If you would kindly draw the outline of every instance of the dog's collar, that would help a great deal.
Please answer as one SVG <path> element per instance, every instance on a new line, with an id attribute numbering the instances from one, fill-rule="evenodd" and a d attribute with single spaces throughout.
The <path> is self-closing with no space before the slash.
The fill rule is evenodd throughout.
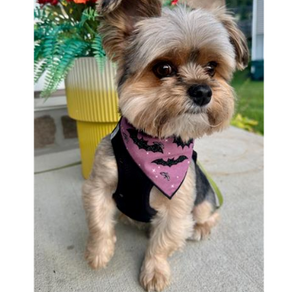
<path id="1" fill-rule="evenodd" d="M 171 199 L 181 185 L 186 175 L 192 157 L 194 142 L 192 139 L 185 143 L 178 137 L 171 137 L 163 139 L 152 137 L 143 132 L 136 129 L 128 122 L 126 118 L 122 117 L 116 130 L 120 130 L 121 132 L 124 144 L 131 157 L 148 178 L 152 181 L 157 188 L 161 190 L 164 195 Z"/>

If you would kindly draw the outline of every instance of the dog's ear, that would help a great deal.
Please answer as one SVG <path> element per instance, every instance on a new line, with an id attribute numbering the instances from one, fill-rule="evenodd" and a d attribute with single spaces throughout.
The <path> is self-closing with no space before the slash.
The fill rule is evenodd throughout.
<path id="1" fill-rule="evenodd" d="M 247 67 L 249 59 L 249 51 L 246 38 L 242 31 L 239 29 L 235 21 L 233 16 L 227 13 L 225 7 L 221 7 L 212 11 L 214 14 L 221 22 L 227 30 L 229 34 L 230 38 L 230 41 L 233 45 L 235 49 L 236 59 L 236 66 L 238 70 L 242 70 Z"/>
<path id="2" fill-rule="evenodd" d="M 229 14 L 226 10 L 226 6 L 225 0 L 181 0 L 185 3 L 194 9 L 201 8 L 208 10 L 216 16 L 221 22 L 224 26 L 228 32 L 230 37 L 230 41 L 233 45 L 235 49 L 236 59 L 236 65 L 237 69 L 242 70 L 248 65 L 249 57 L 249 52 L 246 39 L 243 33 L 239 29 L 235 21 L 233 16 Z"/>
<path id="3" fill-rule="evenodd" d="M 162 5 L 161 0 L 97 0 L 97 11 L 100 16 L 100 20 L 99 33 L 101 34 L 103 46 L 109 58 L 113 61 L 119 62 L 127 45 L 127 41 L 133 32 L 135 24 L 139 19 L 160 16 L 161 14 Z"/>

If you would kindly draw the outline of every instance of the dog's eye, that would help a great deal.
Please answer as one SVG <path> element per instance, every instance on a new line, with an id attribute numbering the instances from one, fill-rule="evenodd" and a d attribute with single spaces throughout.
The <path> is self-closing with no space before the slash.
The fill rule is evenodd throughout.
<path id="1" fill-rule="evenodd" d="M 211 77 L 213 77 L 215 74 L 215 70 L 218 64 L 216 62 L 212 61 L 213 62 L 209 62 L 205 67 L 205 70 L 207 74 Z"/>
<path id="2" fill-rule="evenodd" d="M 176 74 L 176 70 L 172 63 L 165 62 L 160 62 L 153 67 L 153 71 L 155 75 L 159 78 L 170 77 L 175 75 Z"/>

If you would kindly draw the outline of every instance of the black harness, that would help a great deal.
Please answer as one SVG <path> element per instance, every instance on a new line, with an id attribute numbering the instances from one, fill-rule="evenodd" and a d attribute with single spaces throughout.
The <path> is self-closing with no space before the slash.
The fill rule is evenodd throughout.
<path id="1" fill-rule="evenodd" d="M 151 220 L 157 212 L 150 206 L 149 199 L 151 190 L 155 184 L 145 175 L 129 154 L 124 144 L 120 130 L 118 130 L 111 139 L 112 144 L 118 168 L 118 185 L 113 197 L 119 210 L 133 220 L 144 222 L 150 222 Z M 197 154 L 194 150 L 193 153 L 192 158 L 195 163 L 196 173 L 196 182 L 197 194 L 195 204 L 199 204 L 207 197 L 211 197 L 210 200 L 216 204 L 214 194 L 213 198 L 209 195 L 214 193 L 210 184 L 206 177 L 197 164 Z"/>

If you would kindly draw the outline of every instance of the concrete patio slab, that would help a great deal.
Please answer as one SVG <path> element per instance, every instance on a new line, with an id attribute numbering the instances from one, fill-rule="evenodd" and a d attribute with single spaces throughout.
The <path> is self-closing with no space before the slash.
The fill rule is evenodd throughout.
<path id="1" fill-rule="evenodd" d="M 221 220 L 208 240 L 200 242 L 188 242 L 182 252 L 177 252 L 169 259 L 172 270 L 172 279 L 170 287 L 164 291 L 181 292 L 185 291 L 194 292 L 250 292 L 263 291 L 263 137 L 262 137 L 232 127 L 222 133 L 196 140 L 195 148 L 201 162 L 217 183 L 224 195 L 224 204 L 220 211 Z M 35 175 L 35 291 L 50 292 L 66 292 L 71 291 L 94 292 L 98 291 L 131 292 L 143 291 L 138 282 L 139 271 L 148 241 L 143 231 L 118 223 L 116 229 L 117 239 L 115 255 L 105 270 L 94 271 L 89 268 L 84 259 L 84 250 L 88 232 L 81 200 L 81 186 L 83 182 L 80 165 L 70 167 L 38 174 Z M 35 158 L 35 171 L 43 171 L 68 165 L 80 160 L 79 149 L 39 156 Z"/>

